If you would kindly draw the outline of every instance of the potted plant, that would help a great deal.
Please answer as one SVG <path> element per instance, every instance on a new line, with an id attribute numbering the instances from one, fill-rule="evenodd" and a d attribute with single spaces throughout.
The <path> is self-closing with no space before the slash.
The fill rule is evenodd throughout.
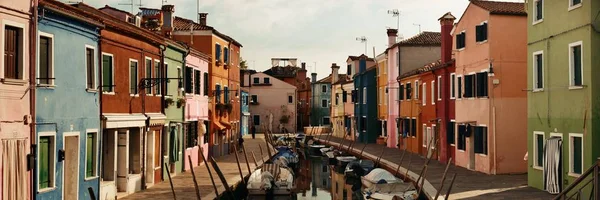
<path id="1" fill-rule="evenodd" d="M 177 107 L 180 108 L 186 104 L 186 99 L 184 98 L 179 98 L 177 101 Z"/>
<path id="2" fill-rule="evenodd" d="M 217 111 L 217 115 L 222 116 L 223 116 L 225 112 L 224 113 L 225 109 L 225 104 L 221 103 L 217 103 L 215 106 L 215 110 Z"/>
<path id="3" fill-rule="evenodd" d="M 216 61 L 216 65 L 219 66 L 221 66 L 223 64 L 221 60 L 217 59 Z"/>
<path id="4" fill-rule="evenodd" d="M 233 109 L 233 105 L 231 103 L 227 103 L 226 105 L 225 103 L 225 109 L 227 112 L 227 113 L 231 114 L 231 113 Z"/>
<path id="5" fill-rule="evenodd" d="M 174 100 L 171 98 L 165 98 L 165 102 L 163 103 L 165 103 L 165 107 L 168 107 L 174 104 Z"/>

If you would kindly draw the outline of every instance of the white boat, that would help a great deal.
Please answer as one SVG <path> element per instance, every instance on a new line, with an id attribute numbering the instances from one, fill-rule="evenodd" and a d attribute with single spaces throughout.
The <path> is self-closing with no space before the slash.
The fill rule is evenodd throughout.
<path id="1" fill-rule="evenodd" d="M 294 187 L 294 176 L 293 172 L 289 168 L 274 164 L 265 164 L 260 168 L 255 170 L 250 176 L 248 180 L 247 187 L 250 199 L 264 199 L 270 189 L 273 191 L 274 196 L 287 197 L 293 194 Z"/>
<path id="2" fill-rule="evenodd" d="M 365 199 L 384 200 L 394 200 L 394 197 L 398 198 L 402 200 L 415 200 L 418 198 L 417 191 L 413 190 L 409 190 L 411 191 L 402 192 L 390 193 L 371 193 L 373 194 L 365 193 L 364 195 Z"/>
<path id="3" fill-rule="evenodd" d="M 373 194 L 378 193 L 384 194 L 388 193 L 398 193 L 399 191 L 403 191 L 409 187 L 413 183 L 406 183 L 400 179 L 396 178 L 393 174 L 383 169 L 379 168 L 375 168 L 365 176 L 361 177 L 361 181 L 365 189 L 365 192 Z"/>

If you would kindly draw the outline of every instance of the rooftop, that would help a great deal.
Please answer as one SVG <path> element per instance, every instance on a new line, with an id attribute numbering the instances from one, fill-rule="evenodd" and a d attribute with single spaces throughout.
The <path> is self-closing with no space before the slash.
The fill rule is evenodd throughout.
<path id="1" fill-rule="evenodd" d="M 486 10 L 490 11 L 491 14 L 515 15 L 522 15 L 526 16 L 527 15 L 526 8 L 524 3 L 512 2 L 500 2 L 496 1 L 476 0 L 470 0 L 471 3 Z"/>
<path id="2" fill-rule="evenodd" d="M 441 46 L 441 33 L 439 32 L 433 32 L 425 31 L 407 39 L 405 39 L 393 45 L 388 48 L 389 49 L 399 46 Z"/>

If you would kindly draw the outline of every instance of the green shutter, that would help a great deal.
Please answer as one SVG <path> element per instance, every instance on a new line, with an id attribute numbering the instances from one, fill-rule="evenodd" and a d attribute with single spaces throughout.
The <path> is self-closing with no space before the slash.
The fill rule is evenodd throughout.
<path id="1" fill-rule="evenodd" d="M 93 159 L 94 161 L 94 147 L 95 149 L 94 141 L 94 137 L 93 133 L 88 133 L 87 137 L 86 148 L 86 177 L 90 177 L 94 176 L 93 172 L 94 164 Z"/>
<path id="2" fill-rule="evenodd" d="M 574 77 L 574 85 L 577 86 L 581 86 L 582 84 L 582 69 L 581 64 L 582 66 L 581 53 L 581 46 L 576 46 L 572 48 L 573 53 L 573 57 Z"/>
<path id="3" fill-rule="evenodd" d="M 49 152 L 50 150 L 50 138 L 48 137 L 40 137 L 39 146 L 39 165 L 39 173 L 38 177 L 39 181 L 39 189 L 47 188 L 50 187 L 50 181 L 49 177 L 50 169 L 50 158 L 49 156 L 51 152 Z"/>
<path id="4" fill-rule="evenodd" d="M 572 162 L 573 168 L 573 173 L 580 174 L 582 173 L 582 138 L 580 137 L 573 137 L 573 144 L 572 142 L 573 148 L 572 146 L 573 152 L 572 154 L 573 158 L 572 157 L 573 164 Z"/>
<path id="5" fill-rule="evenodd" d="M 109 92 L 113 92 L 113 79 L 112 75 L 113 71 L 112 61 L 112 57 L 105 55 L 103 55 L 102 59 L 103 65 L 102 63 L 103 70 L 102 68 L 103 85 L 106 91 Z"/>
<path id="6" fill-rule="evenodd" d="M 536 166 L 543 166 L 544 148 L 544 140 L 543 135 L 535 135 L 536 137 L 536 155 L 537 159 L 536 162 Z"/>

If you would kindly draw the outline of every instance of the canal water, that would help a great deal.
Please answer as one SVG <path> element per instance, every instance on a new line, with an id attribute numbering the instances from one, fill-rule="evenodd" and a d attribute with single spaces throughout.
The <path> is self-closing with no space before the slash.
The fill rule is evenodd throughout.
<path id="1" fill-rule="evenodd" d="M 298 191 L 296 198 L 299 200 L 328 200 L 333 198 L 331 193 L 333 184 L 331 173 L 332 171 L 330 166 L 328 166 L 328 162 L 326 158 L 321 156 L 313 156 L 307 155 L 307 158 L 301 157 L 298 170 L 298 175 L 296 180 L 296 184 Z"/>

